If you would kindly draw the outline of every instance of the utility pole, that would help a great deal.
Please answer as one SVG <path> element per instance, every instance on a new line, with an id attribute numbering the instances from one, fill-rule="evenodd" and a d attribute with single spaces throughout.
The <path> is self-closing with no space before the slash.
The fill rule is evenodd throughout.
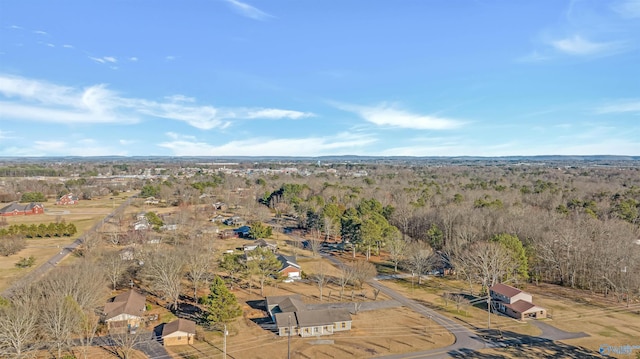
<path id="1" fill-rule="evenodd" d="M 289 315 L 288 318 L 288 339 L 287 358 L 290 359 L 290 350 L 291 332 L 292 331 L 291 324 L 291 315 Z"/>
<path id="2" fill-rule="evenodd" d="M 226 324 L 224 324 L 224 330 L 223 337 L 224 337 L 223 344 L 223 359 L 226 359 L 227 357 L 226 340 L 228 333 Z"/>
<path id="3" fill-rule="evenodd" d="M 487 299 L 488 307 L 488 329 L 490 329 L 491 321 L 490 322 L 491 316 L 491 297 L 490 292 Z"/>

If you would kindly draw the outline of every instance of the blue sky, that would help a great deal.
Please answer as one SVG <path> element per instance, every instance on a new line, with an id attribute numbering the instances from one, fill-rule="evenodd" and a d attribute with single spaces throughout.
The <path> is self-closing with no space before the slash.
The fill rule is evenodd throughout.
<path id="1" fill-rule="evenodd" d="M 526 0 L 62 0 L 0 0 L 0 156 L 126 155 L 211 156 L 256 155 L 261 156 L 380 155 L 387 156 L 640 155 L 640 0 Z"/>

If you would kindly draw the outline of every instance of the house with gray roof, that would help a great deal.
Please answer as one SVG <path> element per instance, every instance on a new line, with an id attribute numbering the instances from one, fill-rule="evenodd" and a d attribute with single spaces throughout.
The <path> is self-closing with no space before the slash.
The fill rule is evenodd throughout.
<path id="1" fill-rule="evenodd" d="M 0 209 L 0 216 L 32 215 L 44 213 L 44 207 L 41 203 L 37 203 L 33 202 L 26 204 L 21 204 L 14 202 Z"/>
<path id="2" fill-rule="evenodd" d="M 346 331 L 351 329 L 352 320 L 351 315 L 347 309 L 320 309 L 312 310 L 307 308 L 298 295 L 291 295 L 289 296 L 282 296 L 266 297 L 266 304 L 267 310 L 275 323 L 279 336 L 297 335 L 304 337 L 327 335 L 331 335 L 338 331 Z"/>

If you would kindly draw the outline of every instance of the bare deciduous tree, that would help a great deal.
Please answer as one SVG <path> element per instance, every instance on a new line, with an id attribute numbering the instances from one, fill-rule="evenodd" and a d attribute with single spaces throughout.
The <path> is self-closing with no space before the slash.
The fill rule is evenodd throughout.
<path id="1" fill-rule="evenodd" d="M 418 241 L 410 244 L 407 249 L 407 254 L 405 258 L 406 265 L 413 273 L 418 275 L 418 285 L 422 284 L 422 274 L 426 273 L 430 266 L 430 259 L 433 251 L 429 245 L 423 242 L 418 242 Z"/>
<path id="2" fill-rule="evenodd" d="M 16 298 L 9 304 L 0 308 L 0 354 L 16 358 L 23 358 L 34 348 L 37 331 L 38 316 L 37 305 L 27 298 Z"/>
<path id="3" fill-rule="evenodd" d="M 388 244 L 389 258 L 394 265 L 394 272 L 397 272 L 399 263 L 403 261 L 407 253 L 407 249 L 408 245 L 406 241 L 398 236 L 394 236 L 389 242 Z"/>
<path id="4" fill-rule="evenodd" d="M 119 252 L 115 251 L 110 251 L 108 252 L 104 252 L 99 261 L 99 263 L 104 269 L 105 274 L 108 279 L 112 285 L 112 290 L 115 291 L 123 276 L 127 271 L 130 266 L 129 261 L 124 258 Z"/>
<path id="5" fill-rule="evenodd" d="M 314 274 L 313 279 L 317 286 L 319 290 L 319 295 L 320 301 L 323 301 L 323 289 L 328 280 L 327 275 L 327 273 L 324 262 L 321 261 L 318 266 L 317 269 L 316 273 Z"/>
<path id="6" fill-rule="evenodd" d="M 342 300 L 344 293 L 345 288 L 347 284 L 348 284 L 352 281 L 353 277 L 353 268 L 349 265 L 343 264 L 340 269 L 340 273 L 337 279 L 337 282 L 340 287 L 340 300 Z"/>
<path id="7" fill-rule="evenodd" d="M 209 249 L 200 241 L 195 241 L 186 253 L 186 258 L 187 276 L 192 284 L 194 301 L 198 301 L 197 293 L 199 285 L 207 276 L 211 272 L 213 251 Z"/>
<path id="8" fill-rule="evenodd" d="M 364 283 L 369 280 L 375 277 L 377 273 L 375 266 L 371 263 L 367 261 L 363 260 L 355 260 L 347 265 L 351 267 L 352 273 L 352 278 L 358 286 L 358 288 L 362 289 Z"/>
<path id="9" fill-rule="evenodd" d="M 160 294 L 164 298 L 170 301 L 172 310 L 177 310 L 182 287 L 182 281 L 185 271 L 185 262 L 184 257 L 179 251 L 160 251 L 151 256 L 145 264 L 143 270 L 146 277 L 150 282 L 152 288 Z"/>
<path id="10" fill-rule="evenodd" d="M 41 331 L 45 338 L 54 345 L 57 351 L 57 358 L 61 358 L 63 350 L 67 349 L 71 346 L 71 341 L 79 329 L 81 322 L 80 312 L 76 309 L 79 307 L 70 296 L 63 296 L 55 292 L 44 293 L 40 296 L 44 301 L 40 307 L 40 313 L 39 324 Z"/>
<path id="11" fill-rule="evenodd" d="M 125 359 L 129 359 L 136 345 L 140 344 L 150 337 L 149 333 L 141 329 L 139 329 L 132 333 L 128 331 L 122 333 L 109 335 L 111 339 L 115 345 L 116 349 L 116 353 L 120 358 Z"/>

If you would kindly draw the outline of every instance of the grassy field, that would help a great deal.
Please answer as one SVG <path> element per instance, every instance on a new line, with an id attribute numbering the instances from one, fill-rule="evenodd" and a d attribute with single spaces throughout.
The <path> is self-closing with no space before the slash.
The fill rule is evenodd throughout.
<path id="1" fill-rule="evenodd" d="M 119 197 L 107 197 L 84 201 L 80 201 L 78 205 L 58 206 L 52 203 L 45 203 L 45 214 L 25 216 L 6 217 L 8 225 L 19 224 L 46 224 L 60 220 L 75 224 L 78 231 L 76 235 L 69 237 L 60 237 L 27 239 L 27 247 L 15 255 L 0 257 L 0 291 L 5 289 L 12 283 L 40 265 L 58 252 L 65 246 L 71 243 L 86 231 L 112 211 L 116 207 L 126 200 L 126 196 Z M 29 268 L 16 268 L 15 264 L 20 258 L 34 256 L 36 260 L 35 265 Z"/>
<path id="2" fill-rule="evenodd" d="M 640 303 L 632 303 L 631 308 L 626 308 L 625 304 L 583 291 L 545 284 L 538 286 L 529 285 L 523 289 L 533 295 L 533 302 L 547 309 L 553 318 L 541 320 L 545 323 L 568 332 L 585 332 L 589 337 L 565 340 L 555 343 L 545 343 L 543 348 L 537 346 L 517 349 L 496 349 L 479 351 L 485 356 L 477 356 L 482 359 L 494 354 L 499 358 L 544 357 L 572 358 L 600 357 L 598 353 L 601 345 L 621 346 L 626 345 L 640 345 Z M 485 329 L 488 323 L 488 315 L 485 304 L 464 308 L 466 312 L 458 312 L 453 303 L 446 306 L 441 296 L 445 292 L 469 292 L 465 283 L 451 279 L 430 277 L 422 286 L 412 285 L 410 280 L 401 280 L 385 281 L 384 284 L 464 324 L 472 330 Z M 491 319 L 491 328 L 515 335 L 537 336 L 542 332 L 529 321 L 521 322 L 505 316 L 492 314 Z M 636 350 L 633 357 L 640 352 Z M 572 356 L 574 352 L 578 356 Z M 619 357 L 630 357 L 623 355 Z"/>
<path id="3" fill-rule="evenodd" d="M 440 331 L 433 332 L 434 322 L 416 315 L 405 307 L 367 312 L 361 312 L 353 316 L 353 326 L 351 331 L 318 338 L 303 338 L 295 336 L 291 337 L 291 356 L 297 358 L 368 358 L 374 356 L 436 348 L 453 343 L 453 335 Z M 245 306 L 245 316 L 230 324 L 228 328 L 229 332 L 227 339 L 227 354 L 236 359 L 249 358 L 281 358 L 287 356 L 287 338 L 278 336 L 262 329 L 250 319 L 264 316 L 264 312 Z M 175 358 L 222 358 L 223 339 L 220 332 L 202 332 L 198 341 L 192 346 L 183 346 L 168 348 Z M 386 323 L 382 327 L 379 323 Z"/>

